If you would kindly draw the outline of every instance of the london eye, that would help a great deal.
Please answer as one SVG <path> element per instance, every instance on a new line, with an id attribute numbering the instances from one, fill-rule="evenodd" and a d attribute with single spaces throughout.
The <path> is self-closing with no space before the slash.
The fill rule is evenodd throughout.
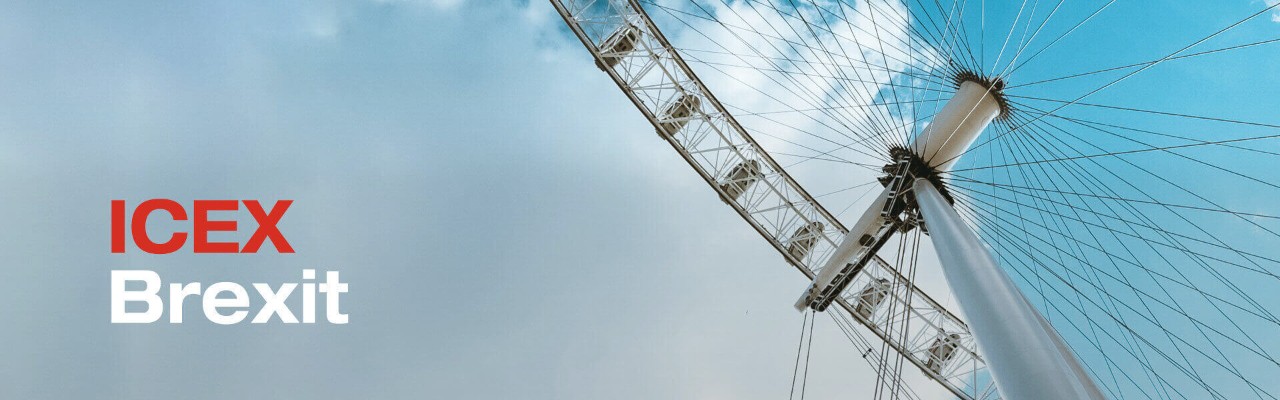
<path id="1" fill-rule="evenodd" d="M 1159 14 L 1161 6 L 1106 1 L 866 0 L 551 0 L 592 61 L 653 125 L 655 145 L 665 142 L 757 233 L 811 283 L 796 289 L 795 308 L 804 314 L 799 350 L 805 351 L 817 318 L 830 319 L 876 374 L 876 385 L 854 398 L 921 399 L 914 375 L 961 399 L 1240 398 L 1276 399 L 1280 329 L 1280 212 L 1274 200 L 1280 195 L 1280 112 L 1280 85 L 1239 75 L 1240 66 L 1280 51 L 1279 4 L 1180 10 L 1199 23 L 1177 28 L 1178 36 L 1119 16 L 1140 12 Z M 803 399 L 808 367 L 798 352 L 789 395 Z M 942 274 L 947 294 L 920 286 L 921 274 Z M 1255 65 L 1252 74 L 1274 74 L 1274 65 Z"/>

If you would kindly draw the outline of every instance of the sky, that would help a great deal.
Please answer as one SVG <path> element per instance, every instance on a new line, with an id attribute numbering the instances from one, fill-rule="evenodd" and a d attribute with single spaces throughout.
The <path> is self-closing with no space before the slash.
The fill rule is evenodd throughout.
<path id="1" fill-rule="evenodd" d="M 0 341 L 0 398 L 295 398 L 777 398 L 788 393 L 801 315 L 789 306 L 806 283 L 692 175 L 567 35 L 546 3 L 458 2 L 214 3 L 183 7 L 167 3 L 83 4 L 8 2 L 0 16 L 0 177 L 3 219 L 13 228 L 0 233 L 4 254 Z M 200 320 L 198 304 L 188 302 L 185 324 L 110 325 L 108 272 L 115 269 L 155 269 L 165 282 L 297 282 L 303 269 L 338 270 L 351 289 L 342 303 L 352 322 L 346 326 L 216 325 Z M 298 253 L 279 255 L 110 254 L 108 201 L 121 198 L 132 204 L 150 198 L 295 200 L 279 227 Z M 831 367 L 811 396 L 854 387 L 871 376 Z M 813 364 L 861 367 L 860 361 L 837 353 L 814 357 Z M 843 341 L 825 319 L 817 337 L 835 347 Z"/>
<path id="2" fill-rule="evenodd" d="M 1013 104 L 1012 125 L 1032 125 L 985 147 L 1003 127 L 995 126 L 958 165 L 951 188 L 961 195 L 961 214 L 973 221 L 1003 265 L 1116 397 L 1142 396 L 1134 389 L 1164 378 L 1190 398 L 1201 397 L 1197 374 L 1230 398 L 1258 396 L 1238 379 L 1244 377 L 1272 392 L 1267 375 L 1276 365 L 1265 344 L 1253 345 L 1254 339 L 1274 336 L 1275 322 L 1219 309 L 1250 301 L 1262 311 L 1277 303 L 1275 269 L 1276 218 L 1255 218 L 1183 208 L 1172 213 L 1164 204 L 1274 215 L 1275 184 L 1267 171 L 1273 168 L 1275 139 L 1241 142 L 1246 147 L 1182 146 L 1192 142 L 1274 135 L 1274 107 L 1264 100 L 1280 94 L 1280 79 L 1266 71 L 1278 60 L 1272 44 L 1213 51 L 1275 38 L 1277 28 L 1262 2 L 1158 3 L 1094 1 L 1092 2 L 968 2 L 964 27 L 973 56 L 964 67 L 982 64 L 984 74 L 1002 71 L 1012 58 L 1027 63 L 1005 78 Z M 869 92 L 848 91 L 836 74 L 884 85 L 888 78 L 858 64 L 900 68 L 879 58 L 910 59 L 922 46 L 895 43 L 902 30 L 892 15 L 877 18 L 884 49 L 864 30 L 846 29 L 842 12 L 821 13 L 802 1 L 797 13 L 741 2 L 695 6 L 672 0 L 650 8 L 650 14 L 703 79 L 738 118 L 810 193 L 840 193 L 819 199 L 833 212 L 850 208 L 849 223 L 880 188 L 856 186 L 872 180 L 877 166 L 865 152 L 834 146 L 843 139 L 839 118 L 809 109 L 842 100 L 865 105 Z M 927 103 L 898 112 L 886 105 L 889 123 L 906 123 L 915 111 L 928 116 L 932 107 Z M 1260 259 L 1237 259 L 1246 252 L 1264 257 L 1262 274 L 1246 270 Z M 1057 116 L 1107 124 L 1104 131 L 1061 120 Z M 912 64 L 919 76 L 929 77 L 930 55 Z M 1073 197 L 1098 191 L 1105 184 L 1107 197 L 1141 201 Z M 1042 121 L 1035 107 L 1047 110 L 1076 102 Z M 842 69 L 793 60 L 836 62 L 850 60 Z M 877 102 L 890 102 L 899 95 L 881 88 Z M 866 108 L 847 110 L 855 122 L 867 116 Z M 1044 82 L 1040 81 L 1096 70 L 1107 72 Z M 1042 163 L 1043 158 L 1079 157 L 1079 161 Z M 1016 168 L 982 169 L 995 164 L 1026 163 Z M 900 85 L 925 86 L 929 83 L 897 78 Z M 866 128 L 853 124 L 852 134 L 870 136 Z M 1156 146 L 1179 146 L 1177 151 L 1150 151 Z M 1129 331 L 1139 334 L 1143 345 L 1134 346 Z M 1156 373 L 1146 374 L 1141 365 L 1154 365 Z M 932 97 L 930 90 L 906 98 Z M 1039 26 L 1047 12 L 1055 17 Z M 855 22 L 866 14 L 850 12 Z M 1117 156 L 1098 154 L 1137 151 Z"/>
<path id="3" fill-rule="evenodd" d="M 380 0 L 343 2 L 79 3 L 11 1 L 0 6 L 0 188 L 0 217 L 10 228 L 1 231 L 0 302 L 0 398 L 284 398 L 777 399 L 789 392 L 802 315 L 790 307 L 807 282 L 712 193 L 595 66 L 546 1 Z M 114 325 L 109 322 L 109 271 L 150 268 L 168 282 L 294 282 L 311 269 L 340 271 L 351 290 L 343 298 L 350 325 L 215 325 L 198 319 L 199 305 L 187 303 L 187 324 Z M 109 201 L 120 198 L 134 204 L 150 198 L 295 200 L 279 226 L 297 254 L 222 255 L 109 253 Z M 821 317 L 816 330 L 809 397 L 861 394 L 875 378 L 828 318 Z M 1261 65 L 1238 59 L 1224 65 L 1265 71 L 1278 60 L 1272 53 Z M 937 386 L 918 385 L 924 398 L 946 398 Z M 940 288 L 940 276 L 923 284 Z M 1172 6 L 1166 13 L 1195 13 Z"/>

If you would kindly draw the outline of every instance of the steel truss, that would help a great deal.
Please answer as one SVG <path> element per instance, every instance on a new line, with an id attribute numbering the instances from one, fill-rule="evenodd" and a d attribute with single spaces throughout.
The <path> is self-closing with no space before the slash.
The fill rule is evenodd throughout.
<path id="1" fill-rule="evenodd" d="M 812 281 L 821 266 L 830 258 L 848 229 L 790 177 L 770 155 L 746 132 L 692 71 L 636 1 L 604 0 L 551 0 L 557 11 L 593 56 L 598 67 L 605 71 L 659 132 L 720 197 L 782 254 L 784 259 Z M 931 378 L 962 399 L 992 398 L 996 395 L 987 382 L 978 383 L 973 377 L 987 369 L 967 325 L 914 285 L 894 267 L 876 255 L 857 272 L 834 303 Z"/>

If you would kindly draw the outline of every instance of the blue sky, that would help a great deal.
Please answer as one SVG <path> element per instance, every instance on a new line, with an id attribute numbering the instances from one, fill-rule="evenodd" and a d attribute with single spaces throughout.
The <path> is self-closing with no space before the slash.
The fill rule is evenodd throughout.
<path id="1" fill-rule="evenodd" d="M 0 177 L 7 229 L 0 236 L 7 259 L 0 271 L 4 321 L 0 397 L 228 398 L 232 397 L 511 398 L 776 398 L 787 391 L 798 315 L 789 307 L 803 281 L 742 224 L 668 148 L 655 145 L 653 133 L 568 37 L 562 36 L 549 4 L 489 3 L 439 7 L 433 3 L 207 4 L 192 9 L 157 3 L 105 4 L 7 3 L 2 18 Z M 195 321 L 182 325 L 119 326 L 108 324 L 108 275 L 110 269 L 156 269 L 167 282 L 288 282 L 304 268 L 337 269 L 352 286 L 343 303 L 352 317 L 350 326 L 215 326 Z M 134 202 L 153 197 L 295 199 L 281 227 L 299 253 L 292 255 L 113 255 L 108 252 L 108 201 L 121 198 Z"/>
<path id="2" fill-rule="evenodd" d="M 1031 125 L 1005 137 L 998 126 L 984 136 L 994 142 L 962 158 L 953 181 L 964 195 L 962 211 L 975 215 L 978 227 L 1005 266 L 1105 382 L 1116 397 L 1138 396 L 1123 371 L 1134 371 L 1141 387 L 1157 376 L 1206 377 L 1228 398 L 1256 396 L 1235 374 L 1265 386 L 1275 363 L 1265 346 L 1254 342 L 1275 332 L 1275 320 L 1253 318 L 1278 302 L 1274 272 L 1278 236 L 1273 201 L 1277 187 L 1267 172 L 1275 166 L 1275 138 L 1243 142 L 1243 147 L 1201 146 L 1154 151 L 1150 148 L 1275 134 L 1276 123 L 1269 99 L 1280 93 L 1280 82 L 1265 70 L 1276 62 L 1274 43 L 1167 61 L 1146 69 L 1133 68 L 1040 84 L 1041 80 L 1275 39 L 1277 26 L 1262 2 L 1204 3 L 1065 2 L 1041 32 L 1037 25 L 1057 2 L 989 2 L 968 2 L 964 27 L 975 55 L 967 66 L 980 63 L 985 74 L 1000 70 L 1016 54 L 1033 61 L 1006 78 L 1014 104 L 1012 125 Z M 875 186 L 840 192 L 873 179 L 865 153 L 835 147 L 831 141 L 849 140 L 836 117 L 809 110 L 815 97 L 827 104 L 893 102 L 904 89 L 858 93 L 847 88 L 830 68 L 791 61 L 797 58 L 837 63 L 816 48 L 892 70 L 911 64 L 918 76 L 936 72 L 930 61 L 901 62 L 916 51 L 935 61 L 929 50 L 896 43 L 904 30 L 891 11 L 869 22 L 864 14 L 849 12 L 856 26 L 878 29 L 845 29 L 846 13 L 816 11 L 811 3 L 786 3 L 779 10 L 749 2 L 691 4 L 672 0 L 650 7 L 658 24 L 706 82 L 752 132 L 811 193 L 841 193 L 820 199 L 833 212 L 851 207 L 846 223 L 863 208 Z M 927 116 L 932 107 L 926 103 L 912 110 L 886 106 L 891 123 L 906 123 L 917 110 Z M 845 75 L 887 84 L 889 76 L 872 68 L 845 68 Z M 875 113 L 860 107 L 848 113 L 854 135 L 875 136 L 855 122 Z M 898 78 L 898 84 L 915 86 L 910 95 L 932 97 L 927 83 Z M 1126 326 L 1145 339 L 1147 356 L 1135 353 Z M 1188 397 L 1198 397 L 1194 379 L 1173 384 Z M 1137 360 L 1156 356 L 1154 375 L 1141 372 Z M 929 291 L 944 291 L 934 272 L 922 278 Z M 1198 116 L 1189 118 L 1104 107 L 1121 107 Z M 1048 110 L 1079 101 L 1046 118 L 1033 107 Z M 1271 216 L 1245 217 L 1212 211 L 1220 209 Z M 1039 163 L 1046 158 L 1081 157 L 1082 161 Z M 1025 162 L 1026 166 L 985 170 L 985 166 Z M 1035 37 L 1025 54 L 1017 51 L 1026 37 Z M 1184 366 L 1161 365 L 1163 356 Z M 1139 150 L 1115 157 L 1098 154 Z M 1248 309 L 1219 310 L 1243 303 Z M 933 2 L 912 5 L 931 9 Z"/>
<path id="3" fill-rule="evenodd" d="M 800 316 L 790 306 L 806 282 L 708 189 L 588 58 L 547 3 L 441 0 L 194 4 L 9 2 L 0 7 L 0 183 L 3 254 L 0 329 L 0 398 L 228 398 L 232 397 L 409 398 L 780 398 L 788 391 Z M 156 269 L 167 282 L 289 282 L 304 268 L 339 270 L 352 287 L 344 302 L 352 322 L 346 326 L 217 326 L 196 320 L 182 325 L 121 326 L 108 324 L 108 275 L 112 269 Z M 110 200 L 237 198 L 296 201 L 280 226 L 299 253 L 291 255 L 115 255 L 108 253 L 108 201 Z M 1275 122 L 1274 99 L 1280 94 L 1279 53 L 1271 45 L 1156 68 L 1096 97 L 1098 102 L 1166 110 L 1201 110 L 1206 115 Z M 1098 68 L 1149 60 L 1264 6 L 1246 1 L 1117 5 L 1096 23 L 1101 27 L 1043 60 L 1046 76 L 1073 66 Z M 825 317 L 816 335 L 812 399 L 857 392 L 873 382 L 871 373 Z M 1280 36 L 1280 23 L 1251 23 L 1203 45 L 1209 48 Z M 1270 198 L 1253 194 L 1223 197 L 1241 209 L 1275 210 Z M 1164 85 L 1172 76 L 1207 81 L 1199 86 Z M 1224 193 L 1243 193 L 1247 185 L 1223 181 Z M 936 387 L 921 387 L 927 399 L 944 396 Z"/>

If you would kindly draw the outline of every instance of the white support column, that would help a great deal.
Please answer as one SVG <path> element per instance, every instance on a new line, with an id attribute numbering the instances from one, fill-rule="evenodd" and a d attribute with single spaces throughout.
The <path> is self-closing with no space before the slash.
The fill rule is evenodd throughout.
<path id="1" fill-rule="evenodd" d="M 869 244 L 863 241 L 864 237 L 878 237 L 886 224 L 881 212 L 889 200 L 891 193 L 891 188 L 885 188 L 877 197 L 842 239 L 836 250 L 823 266 L 810 285 L 793 306 L 797 309 L 802 311 L 819 299 L 819 295 L 829 289 L 841 274 L 850 272 L 845 264 L 856 261 L 859 256 L 869 250 Z"/>
<path id="2" fill-rule="evenodd" d="M 944 275 L 956 298 L 982 353 L 986 359 L 1002 398 L 1009 400 L 1059 400 L 1106 399 L 1102 393 L 1052 328 L 1025 298 L 1009 277 L 998 266 L 986 247 L 929 180 L 917 179 L 914 185 L 914 192 L 932 241 L 940 259 Z"/>
<path id="3" fill-rule="evenodd" d="M 972 81 L 965 81 L 960 84 L 955 94 L 914 141 L 911 149 L 932 167 L 940 172 L 949 170 L 959 155 L 965 152 L 988 125 L 1001 114 L 1002 110 L 996 93 L 982 84 Z"/>
<path id="4" fill-rule="evenodd" d="M 954 164 L 956 158 L 965 151 L 988 125 L 1001 114 L 1002 109 L 996 94 L 989 87 L 974 81 L 965 81 L 960 84 L 953 98 L 949 100 L 931 122 L 912 143 L 911 150 L 936 170 L 944 171 Z M 893 233 L 881 214 L 891 195 L 896 195 L 891 188 L 885 188 L 843 238 L 836 251 L 825 263 L 816 277 L 794 305 L 797 310 L 804 310 L 815 302 L 826 300 L 832 293 L 844 289 L 837 286 L 838 282 L 858 267 L 859 257 L 876 250 L 878 243 L 887 240 Z"/>

